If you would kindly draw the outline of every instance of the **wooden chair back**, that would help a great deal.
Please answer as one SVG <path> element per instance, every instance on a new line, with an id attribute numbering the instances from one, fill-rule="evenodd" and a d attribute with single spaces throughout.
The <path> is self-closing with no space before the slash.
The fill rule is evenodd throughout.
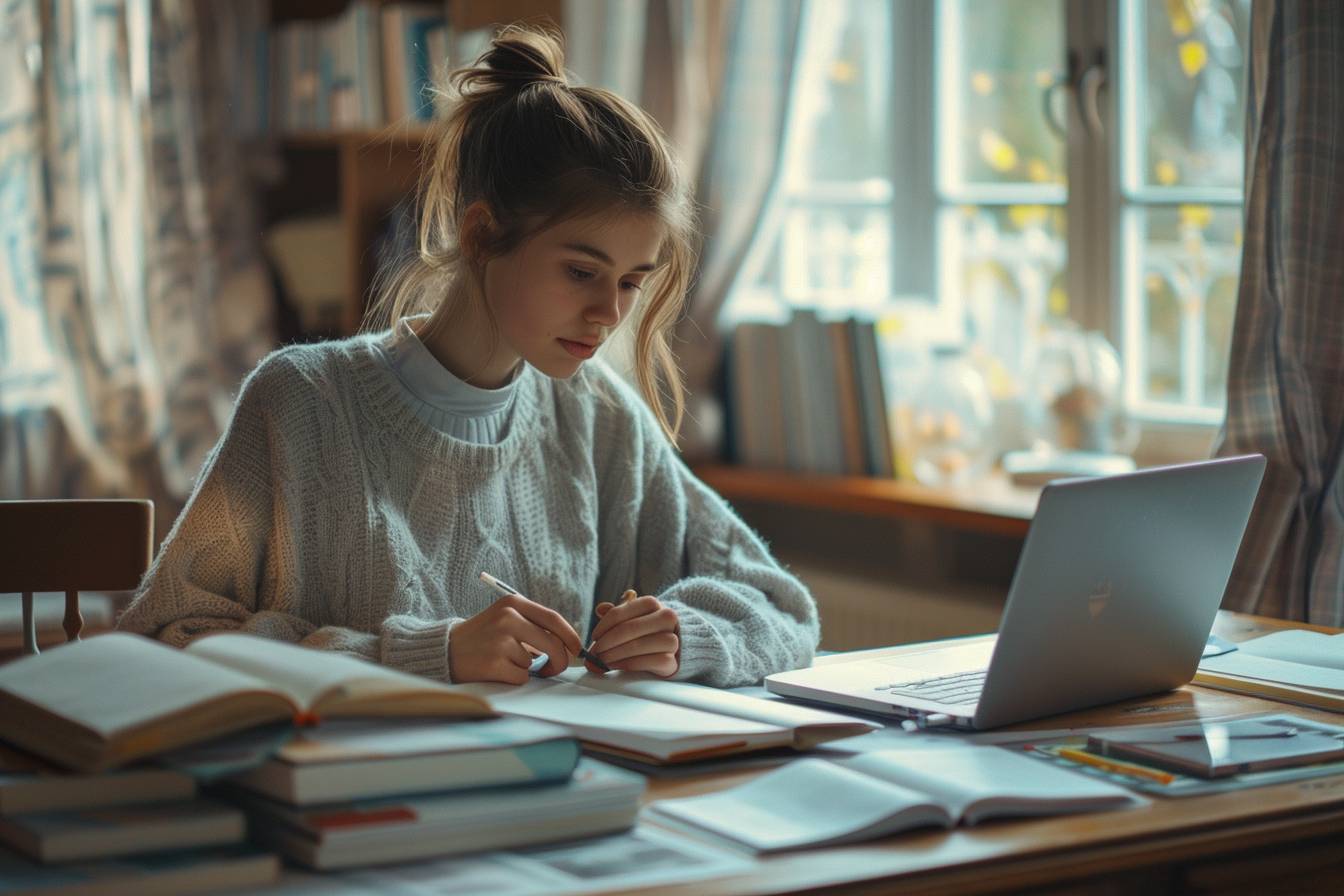
<path id="1" fill-rule="evenodd" d="M 8 500 L 0 501 L 0 592 L 22 594 L 24 653 L 38 653 L 33 607 L 33 592 L 65 591 L 66 601 L 62 625 L 68 641 L 78 640 L 84 623 L 79 608 L 79 591 L 124 591 L 136 589 L 151 560 L 153 547 L 153 503 L 147 500 Z"/>

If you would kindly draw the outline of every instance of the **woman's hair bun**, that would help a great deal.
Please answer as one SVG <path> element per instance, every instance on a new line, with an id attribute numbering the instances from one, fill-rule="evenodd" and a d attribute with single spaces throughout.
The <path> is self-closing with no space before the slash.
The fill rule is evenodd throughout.
<path id="1" fill-rule="evenodd" d="M 490 46 L 478 59 L 476 65 L 462 73 L 464 84 L 473 83 L 481 87 L 511 88 L 517 90 L 534 83 L 549 83 L 567 85 L 564 69 L 563 43 L 556 32 L 525 26 L 508 26 L 492 39 Z"/>

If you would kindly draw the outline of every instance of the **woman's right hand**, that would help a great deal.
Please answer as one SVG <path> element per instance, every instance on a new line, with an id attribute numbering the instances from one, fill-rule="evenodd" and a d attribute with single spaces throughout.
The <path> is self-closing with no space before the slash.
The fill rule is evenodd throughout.
<path id="1" fill-rule="evenodd" d="M 483 681 L 523 684 L 529 679 L 528 669 L 536 652 L 548 653 L 549 661 L 540 674 L 544 676 L 554 675 L 568 667 L 570 655 L 577 655 L 581 645 L 577 632 L 559 613 L 517 594 L 502 596 L 485 610 L 455 625 L 449 635 L 450 678 L 456 683 Z"/>

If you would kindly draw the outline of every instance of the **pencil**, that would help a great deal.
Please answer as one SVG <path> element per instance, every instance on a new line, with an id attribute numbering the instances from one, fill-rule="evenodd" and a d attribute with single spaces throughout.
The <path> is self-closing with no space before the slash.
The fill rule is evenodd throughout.
<path id="1" fill-rule="evenodd" d="M 1173 782 L 1176 778 L 1172 774 L 1138 765 L 1102 757 L 1074 748 L 1062 747 L 1057 752 L 1059 756 L 1068 760 L 1098 768 L 1113 773 L 1152 780 L 1165 785 Z"/>
<path id="2" fill-rule="evenodd" d="M 516 594 L 522 597 L 521 592 L 499 579 L 483 571 L 478 575 L 483 582 L 504 596 Z M 600 659 L 593 655 L 589 654 L 587 650 L 580 648 L 578 656 L 594 664 L 605 672 L 610 672 L 611 668 Z"/>

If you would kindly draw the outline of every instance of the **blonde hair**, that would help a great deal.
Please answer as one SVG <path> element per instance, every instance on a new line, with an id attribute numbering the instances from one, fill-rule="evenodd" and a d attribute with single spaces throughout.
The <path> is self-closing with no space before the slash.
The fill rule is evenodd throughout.
<path id="1" fill-rule="evenodd" d="M 645 280 L 635 315 L 634 356 L 639 387 L 669 439 L 675 441 L 685 410 L 684 384 L 667 338 L 682 309 L 694 268 L 694 212 L 685 179 L 661 129 L 646 113 L 608 90 L 570 85 L 564 73 L 562 43 L 557 33 L 514 25 L 502 31 L 472 66 L 451 73 L 444 88 L 449 114 L 433 123 L 427 140 L 417 193 L 418 251 L 375 284 L 375 300 L 364 320 L 364 329 L 379 329 L 411 313 L 434 310 L 451 295 L 450 285 L 460 276 L 480 277 L 465 260 L 458 237 L 468 207 L 481 200 L 489 208 L 493 227 L 479 248 L 483 258 L 505 254 L 541 230 L 568 219 L 606 212 L 635 212 L 653 215 L 666 229 L 656 268 Z"/>

